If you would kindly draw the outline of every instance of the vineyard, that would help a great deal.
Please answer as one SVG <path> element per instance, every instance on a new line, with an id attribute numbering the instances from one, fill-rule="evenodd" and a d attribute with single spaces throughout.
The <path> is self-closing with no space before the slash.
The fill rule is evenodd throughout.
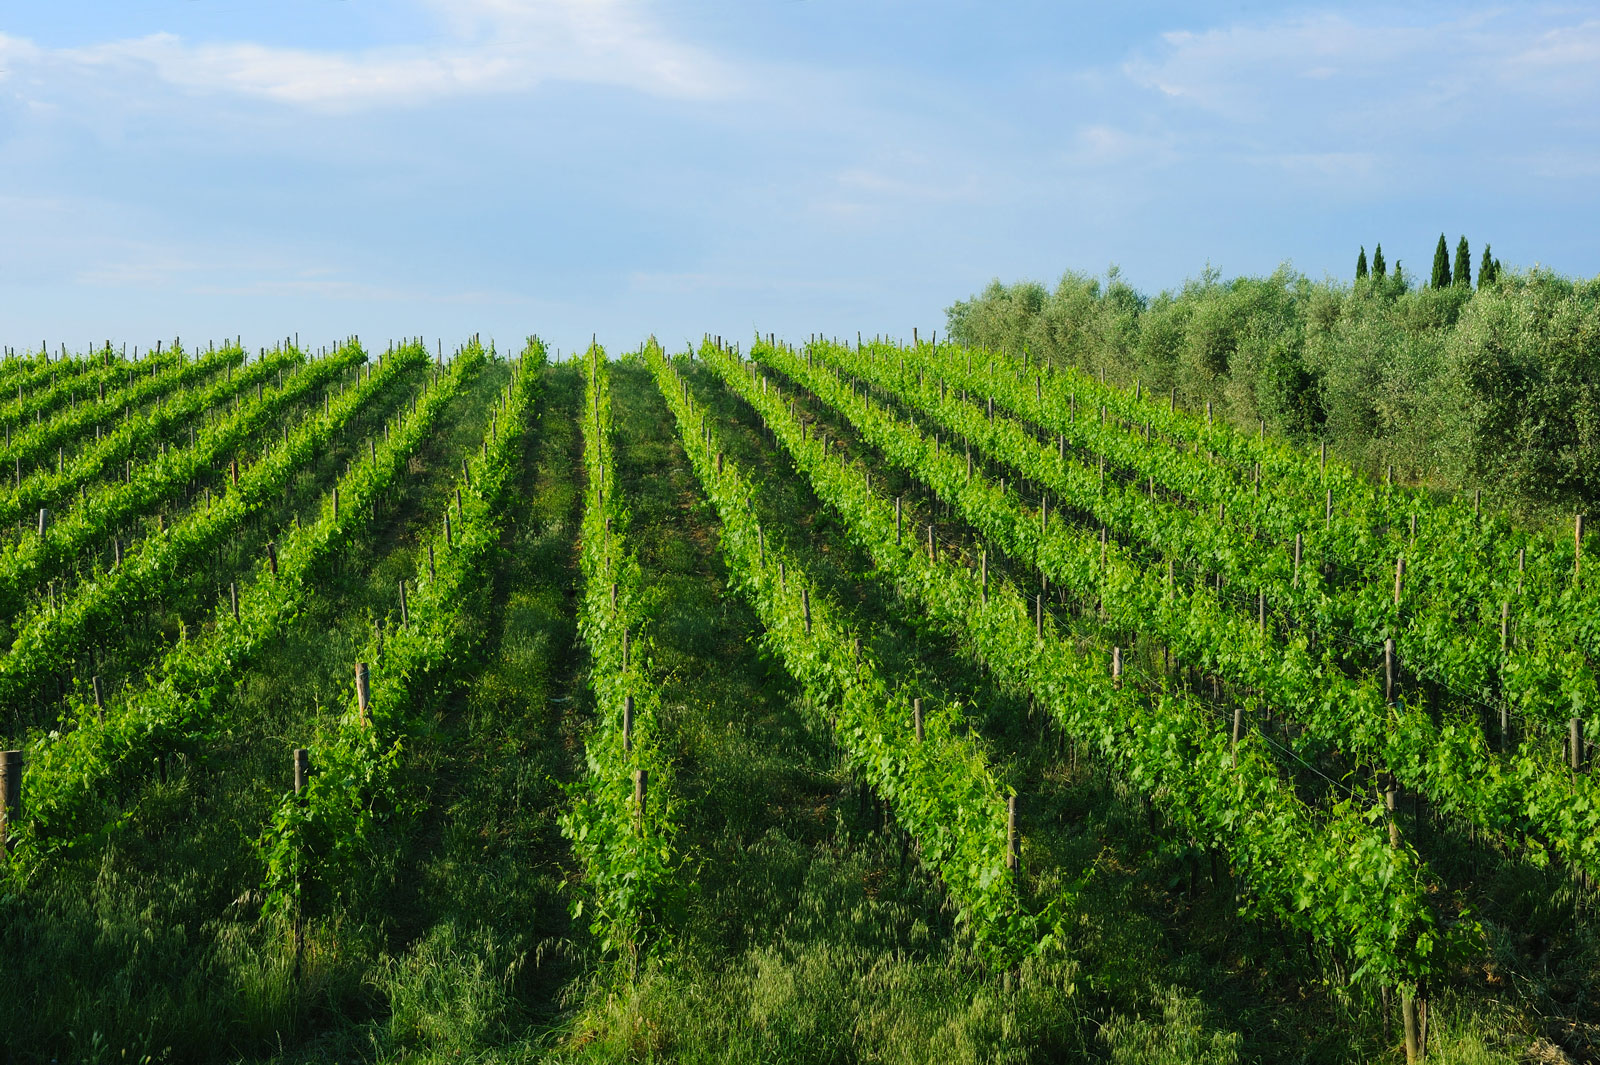
<path id="1" fill-rule="evenodd" d="M 1579 514 L 1558 530 L 1456 495 L 1360 476 L 1327 452 L 1222 424 L 1208 409 L 1031 356 L 934 342 L 761 337 L 670 354 L 652 340 L 630 353 L 397 342 L 243 350 L 239 345 L 9 354 L 0 365 L 0 967 L 0 1062 L 239 1061 L 1559 1062 L 1600 1060 L 1600 773 L 1600 571 Z"/>

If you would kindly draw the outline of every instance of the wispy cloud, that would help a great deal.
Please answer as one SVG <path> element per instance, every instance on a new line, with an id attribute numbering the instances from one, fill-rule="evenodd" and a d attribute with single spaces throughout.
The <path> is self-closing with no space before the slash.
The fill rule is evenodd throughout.
<path id="1" fill-rule="evenodd" d="M 197 42 L 166 32 L 67 49 L 46 49 L 19 38 L 0 38 L 0 56 L 35 83 L 45 74 L 55 78 L 106 71 L 121 78 L 143 74 L 194 93 L 228 93 L 294 106 L 340 111 L 393 105 L 404 106 L 452 97 L 523 92 L 554 81 L 612 86 L 665 97 L 711 100 L 737 92 L 741 77 L 721 58 L 670 36 L 637 0 L 430 0 L 447 32 L 446 40 L 429 44 L 342 50 L 279 47 L 252 42 Z"/>
<path id="2" fill-rule="evenodd" d="M 1559 25 L 1560 11 L 1528 19 L 1503 11 L 1468 12 L 1444 22 L 1408 22 L 1403 12 L 1378 14 L 1321 12 L 1277 20 L 1161 34 L 1159 42 L 1130 56 L 1120 68 L 1129 80 L 1168 99 L 1241 123 L 1278 121 L 1299 107 L 1307 124 L 1339 116 L 1367 121 L 1387 110 L 1397 123 L 1416 128 L 1423 113 L 1455 122 L 1471 120 L 1492 93 L 1508 89 L 1540 98 L 1553 106 L 1569 106 L 1580 93 L 1591 98 L 1600 84 L 1600 19 Z"/>

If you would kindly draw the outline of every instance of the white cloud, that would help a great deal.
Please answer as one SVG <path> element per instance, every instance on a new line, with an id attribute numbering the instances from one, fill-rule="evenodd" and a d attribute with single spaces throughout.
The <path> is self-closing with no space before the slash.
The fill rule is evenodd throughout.
<path id="1" fill-rule="evenodd" d="M 145 72 L 166 83 L 200 93 L 229 93 L 295 106 L 332 110 L 413 104 L 455 96 L 522 92 L 552 81 L 614 86 L 665 97 L 712 100 L 735 92 L 741 79 L 728 65 L 709 53 L 669 37 L 638 0 L 429 0 L 452 33 L 443 43 L 348 50 L 289 48 L 246 42 L 193 42 L 168 32 L 68 49 L 50 50 L 13 38 L 0 38 L 0 55 L 6 67 L 28 69 L 32 80 L 105 70 L 121 76 Z"/>
<path id="2" fill-rule="evenodd" d="M 1134 53 L 1121 70 L 1137 86 L 1233 121 L 1281 120 L 1287 111 L 1309 105 L 1305 119 L 1333 118 L 1365 123 L 1387 110 L 1397 122 L 1414 129 L 1420 124 L 1482 120 L 1482 105 L 1495 93 L 1508 90 L 1532 96 L 1552 106 L 1591 105 L 1600 82 L 1600 20 L 1552 25 L 1560 13 L 1528 18 L 1526 12 L 1469 12 L 1449 21 L 1418 25 L 1388 11 L 1373 18 L 1362 14 L 1318 13 L 1277 21 L 1164 33 L 1157 46 Z"/>

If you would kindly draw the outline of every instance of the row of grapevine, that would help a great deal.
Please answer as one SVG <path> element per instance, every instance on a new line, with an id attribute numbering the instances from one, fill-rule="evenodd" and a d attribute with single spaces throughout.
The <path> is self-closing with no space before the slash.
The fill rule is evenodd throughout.
<path id="1" fill-rule="evenodd" d="M 232 540 L 248 518 L 276 507 L 289 480 L 314 459 L 358 414 L 395 398 L 414 378 L 423 360 L 413 354 L 411 358 L 391 359 L 335 403 L 330 399 L 325 413 L 304 420 L 246 470 L 205 508 L 194 508 L 185 517 L 136 545 L 123 562 L 96 580 L 79 586 L 54 609 L 38 609 L 23 622 L 10 648 L 0 660 L 0 703 L 18 709 L 78 654 L 101 640 L 131 612 L 154 597 L 179 573 L 197 564 L 220 545 Z"/>
<path id="2" fill-rule="evenodd" d="M 809 702 L 829 716 L 835 741 L 877 794 L 889 802 L 899 823 L 919 842 L 924 861 L 938 873 L 981 946 L 996 960 L 1011 961 L 1056 939 L 1065 900 L 1052 898 L 1038 914 L 1024 907 L 1011 867 L 1007 794 L 983 754 L 946 707 L 925 709 L 922 742 L 917 742 L 910 715 L 914 693 L 886 676 L 850 627 L 842 611 L 815 591 L 802 560 L 767 536 L 754 515 L 754 483 L 723 453 L 717 428 L 690 400 L 687 384 L 654 343 L 645 352 L 661 392 L 675 416 L 682 442 L 703 488 L 720 516 L 722 546 L 733 581 L 761 618 L 767 643 L 806 690 Z"/>
<path id="3" fill-rule="evenodd" d="M 372 672 L 358 677 L 345 714 L 320 730 L 307 746 L 312 772 L 301 793 L 285 795 L 259 842 L 265 865 L 266 910 L 285 914 L 297 908 L 302 887 L 313 878 L 335 894 L 345 889 L 345 878 L 365 856 L 375 822 L 401 805 L 392 781 L 406 741 L 436 699 L 456 681 L 475 653 L 464 610 L 492 572 L 508 513 L 507 503 L 521 466 L 524 439 L 543 380 L 544 346 L 534 338 L 513 367 L 512 380 L 494 404 L 481 451 L 464 460 L 452 517 L 450 504 L 427 541 L 426 556 L 409 582 L 399 623 L 390 627 L 381 647 L 369 646 L 364 658 Z M 464 375 L 491 356 L 474 340 L 458 356 L 451 372 Z"/>
<path id="4" fill-rule="evenodd" d="M 1000 371 L 976 373 L 956 355 L 924 349 L 908 352 L 917 367 L 994 398 L 1021 416 L 1187 500 L 1199 511 L 1221 513 L 1235 535 L 1216 545 L 1215 563 L 1232 570 L 1250 588 L 1271 584 L 1279 599 L 1368 649 L 1392 638 L 1406 667 L 1472 704 L 1492 704 L 1501 699 L 1528 721 L 1564 731 L 1570 716 L 1582 719 L 1588 743 L 1600 739 L 1600 693 L 1591 663 L 1600 657 L 1600 610 L 1588 582 L 1574 580 L 1573 542 L 1544 540 L 1515 531 L 1504 516 L 1483 518 L 1461 502 L 1435 504 L 1390 485 L 1371 486 L 1337 463 L 1310 464 L 1275 443 L 1257 441 L 1073 374 L 1031 375 L 1014 360 L 995 357 Z M 1279 480 L 1262 482 L 1219 464 L 1214 455 L 1278 455 Z M 1340 595 L 1319 574 L 1354 571 Z M 1314 486 L 1318 502 L 1314 515 L 1296 500 Z M 1078 406 L 1104 406 L 1101 418 L 1075 416 Z M 1294 573 L 1292 545 L 1299 535 L 1303 562 Z M 1404 564 L 1401 601 L 1393 595 L 1396 571 Z M 1192 446 L 1161 447 L 1163 434 Z M 1150 427 L 1152 439 L 1140 439 L 1141 426 Z"/>
<path id="5" fill-rule="evenodd" d="M 703 352 L 727 383 L 756 409 L 825 502 L 838 512 L 879 571 L 935 621 L 956 634 L 1007 684 L 1034 697 L 1052 713 L 1067 733 L 1096 750 L 1110 768 L 1166 811 L 1169 818 L 1195 839 L 1229 852 L 1261 909 L 1306 932 L 1353 962 L 1350 978 L 1413 989 L 1439 964 L 1435 951 L 1441 933 L 1427 898 L 1428 877 L 1412 850 L 1392 844 L 1379 822 L 1382 811 L 1352 795 L 1320 813 L 1307 808 L 1278 772 L 1263 742 L 1251 733 L 1232 744 L 1213 716 L 1182 694 L 1143 690 L 1115 675 L 1103 655 L 1083 656 L 1072 642 L 1057 636 L 1052 620 L 1011 587 L 931 557 L 901 536 L 893 502 L 871 490 L 865 470 L 832 460 L 821 441 L 807 434 L 777 388 L 757 383 L 755 369 L 708 345 Z M 976 493 L 991 486 L 966 482 L 964 460 L 924 445 L 913 465 L 929 484 L 958 483 Z M 973 501 L 974 510 L 996 508 L 1004 503 L 991 488 L 988 498 Z"/>
<path id="6" fill-rule="evenodd" d="M 102 359 L 70 359 L 53 364 L 44 387 L 27 391 L 18 383 L 16 397 L 0 403 L 0 420 L 11 434 L 29 422 L 42 425 L 45 416 L 63 406 L 98 392 L 107 386 L 122 381 L 125 386 L 131 386 L 136 372 L 133 366 L 123 360 L 111 358 L 108 352 Z M 175 348 L 163 353 L 156 353 L 141 361 L 137 372 L 155 374 L 183 358 L 183 350 Z"/>
<path id="7" fill-rule="evenodd" d="M 279 389 L 243 404 L 231 415 L 206 427 L 191 446 L 169 450 L 150 462 L 128 467 L 127 479 L 104 484 L 47 526 L 44 537 L 35 533 L 6 544 L 0 552 L 0 617 L 17 617 L 29 595 L 45 581 L 64 574 L 87 548 L 110 552 L 116 532 L 127 521 L 163 505 L 188 484 L 226 462 L 240 446 L 289 413 L 298 404 L 366 360 L 364 351 L 351 344 L 329 357 L 305 364 Z M 330 409 L 331 394 L 325 399 L 324 410 Z M 219 398 L 220 394 L 207 393 L 206 399 Z"/>
<path id="8" fill-rule="evenodd" d="M 19 472 L 13 481 L 0 487 L 0 526 L 34 516 L 41 507 L 58 507 L 75 492 L 86 501 L 90 485 L 98 479 L 127 471 L 125 463 L 166 440 L 176 428 L 234 401 L 252 387 L 258 390 L 275 376 L 281 390 L 285 371 L 292 372 L 304 362 L 304 357 L 293 348 L 274 351 L 234 372 L 237 360 L 227 357 L 238 349 L 223 349 L 215 353 L 221 364 L 209 366 L 213 372 L 220 369 L 224 378 L 204 386 L 186 387 L 175 396 L 163 397 L 159 405 L 139 412 L 137 407 L 151 398 L 147 392 L 134 404 L 132 395 L 122 421 L 108 434 L 97 423 L 94 443 L 86 443 L 55 468 L 41 468 L 24 477 L 20 475 L 20 462 L 13 466 Z M 162 388 L 170 378 L 159 378 L 136 385 L 136 391 Z M 186 368 L 183 374 L 210 363 L 210 358 Z"/>
<path id="9" fill-rule="evenodd" d="M 21 356 L 10 350 L 0 363 L 0 393 L 13 394 L 19 397 L 30 394 L 41 387 L 53 387 L 53 382 L 63 374 L 74 374 L 86 368 L 92 363 L 107 364 L 115 357 L 108 347 L 94 351 L 88 356 L 52 358 L 47 349 Z"/>
<path id="10" fill-rule="evenodd" d="M 1404 696 L 1390 700 L 1371 671 L 1349 677 L 1327 652 L 1318 661 L 1301 638 L 1279 640 L 1253 611 L 1249 620 L 1229 608 L 1207 582 L 1184 589 L 1141 567 L 1119 543 L 1102 543 L 1093 533 L 1018 502 L 1016 490 L 995 489 L 979 469 L 972 474 L 975 490 L 953 480 L 934 486 L 940 497 L 1012 557 L 1031 561 L 1051 580 L 1089 601 L 1099 601 L 1113 627 L 1157 639 L 1180 659 L 1257 696 L 1304 727 L 1295 738 L 1311 757 L 1322 746 L 1335 746 L 1370 767 L 1387 771 L 1443 808 L 1514 845 L 1520 840 L 1600 875 L 1600 785 L 1589 775 L 1572 776 L 1553 749 L 1530 744 L 1498 757 L 1475 718 L 1436 720 L 1424 701 Z M 895 395 L 1051 491 L 1064 507 L 1092 514 L 1112 528 L 1154 544 L 1168 557 L 1202 549 L 1173 529 L 1200 524 L 1192 514 L 1167 523 L 1142 493 L 1106 486 L 1013 423 L 949 394 L 941 399 L 932 388 L 914 389 L 869 355 L 822 344 L 809 349 L 827 371 L 785 349 L 757 345 L 757 357 L 805 387 L 843 415 L 894 463 L 910 469 L 928 444 L 925 434 L 867 401 L 836 376 L 841 373 L 891 389 Z"/>
<path id="11" fill-rule="evenodd" d="M 375 507 L 405 475 L 412 455 L 427 441 L 445 407 L 457 398 L 483 362 L 470 356 L 458 359 L 437 384 L 424 384 L 413 413 L 396 412 L 387 431 L 334 486 L 339 502 L 328 492 L 316 519 L 287 529 L 253 568 L 252 578 L 239 584 L 236 614 L 229 599 L 219 604 L 208 630 L 175 644 L 152 673 L 150 686 L 123 691 L 100 709 L 81 694 L 71 699 L 72 730 L 34 736 L 27 750 L 26 807 L 17 856 L 24 876 L 34 873 L 58 853 L 116 833 L 125 822 L 127 801 L 150 758 L 177 752 L 199 755 L 234 725 L 224 712 L 240 675 L 267 645 L 293 625 L 316 590 L 319 573 L 374 519 Z M 421 345 L 407 345 L 388 357 L 396 367 L 418 367 L 429 358 Z"/>
<path id="12" fill-rule="evenodd" d="M 186 393 L 203 380 L 240 364 L 245 358 L 241 348 L 225 346 L 195 360 L 180 359 L 163 367 L 160 373 L 144 377 L 130 387 L 114 386 L 108 393 L 102 385 L 98 399 L 78 405 L 45 423 L 29 427 L 14 435 L 0 454 L 0 470 L 8 464 L 19 470 L 22 464 L 57 458 L 57 451 L 74 445 L 92 429 L 98 438 L 103 435 L 102 429 L 120 415 L 126 417 L 149 404 L 161 405 L 170 395 Z"/>
<path id="13" fill-rule="evenodd" d="M 638 956 L 650 916 L 673 891 L 677 862 L 673 849 L 679 813 L 672 764 L 659 739 L 661 689 L 652 676 L 648 650 L 639 641 L 644 620 L 639 561 L 628 540 L 629 514 L 618 488 L 613 432 L 609 364 L 602 349 L 593 346 L 584 357 L 586 386 L 583 422 L 584 467 L 587 477 L 579 556 L 584 582 L 579 630 L 590 657 L 589 684 L 595 698 L 596 720 L 585 742 L 586 773 L 569 788 L 573 804 L 561 817 L 561 828 L 584 863 L 588 896 L 574 906 L 578 917 L 589 907 L 590 927 L 603 949 Z"/>

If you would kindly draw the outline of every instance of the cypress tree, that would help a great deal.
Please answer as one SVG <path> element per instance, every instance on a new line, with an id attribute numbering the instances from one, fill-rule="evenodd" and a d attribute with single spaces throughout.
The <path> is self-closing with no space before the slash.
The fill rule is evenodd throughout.
<path id="1" fill-rule="evenodd" d="M 1445 235 L 1441 233 L 1435 251 L 1430 284 L 1435 289 L 1447 287 L 1451 284 L 1449 253 Z"/>
<path id="2" fill-rule="evenodd" d="M 1484 247 L 1480 262 L 1478 284 L 1480 289 L 1494 280 L 1493 261 L 1491 254 L 1490 247 L 1487 243 Z"/>
<path id="3" fill-rule="evenodd" d="M 1375 250 L 1372 262 L 1372 273 L 1375 278 L 1380 280 L 1384 278 L 1386 273 L 1386 267 L 1380 243 L 1375 246 Z"/>
<path id="4" fill-rule="evenodd" d="M 1403 291 L 1406 287 L 1406 283 L 1401 266 L 1401 262 L 1398 259 L 1395 264 L 1392 276 L 1394 287 Z"/>
<path id="5" fill-rule="evenodd" d="M 1472 284 L 1469 245 L 1463 234 L 1459 240 L 1455 253 L 1453 268 L 1453 284 L 1470 288 Z"/>
<path id="6" fill-rule="evenodd" d="M 1360 281 L 1368 278 L 1368 263 L 1364 245 L 1361 247 L 1356 266 L 1356 280 Z"/>

